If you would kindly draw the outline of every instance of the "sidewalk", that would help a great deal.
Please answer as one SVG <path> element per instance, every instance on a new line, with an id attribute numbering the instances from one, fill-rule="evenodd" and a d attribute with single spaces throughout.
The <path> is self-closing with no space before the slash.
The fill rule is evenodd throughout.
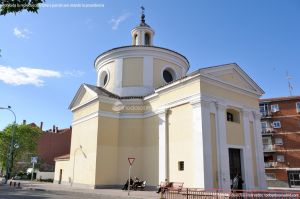
<path id="1" fill-rule="evenodd" d="M 86 189 L 74 187 L 72 187 L 69 185 L 62 185 L 50 183 L 31 181 L 16 181 L 21 183 L 21 188 L 27 190 L 49 191 L 58 192 L 67 192 L 80 193 L 84 193 L 96 195 L 101 195 L 114 196 L 118 198 L 130 198 L 137 199 L 137 198 L 144 199 L 157 199 L 159 198 L 159 194 L 158 194 L 154 191 L 130 191 L 130 197 L 128 196 L 128 192 L 126 191 L 119 190 L 115 189 Z"/>

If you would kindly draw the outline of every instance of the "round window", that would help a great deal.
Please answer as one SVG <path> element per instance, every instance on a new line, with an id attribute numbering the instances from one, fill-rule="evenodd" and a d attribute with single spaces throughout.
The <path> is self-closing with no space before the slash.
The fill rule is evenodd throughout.
<path id="1" fill-rule="evenodd" d="M 169 70 L 164 70 L 163 73 L 163 78 L 165 81 L 165 82 L 169 83 L 173 81 L 174 79 L 174 78 L 171 71 Z"/>
<path id="2" fill-rule="evenodd" d="M 100 85 L 101 87 L 105 87 L 107 84 L 109 79 L 109 75 L 107 71 L 103 71 L 100 76 Z"/>

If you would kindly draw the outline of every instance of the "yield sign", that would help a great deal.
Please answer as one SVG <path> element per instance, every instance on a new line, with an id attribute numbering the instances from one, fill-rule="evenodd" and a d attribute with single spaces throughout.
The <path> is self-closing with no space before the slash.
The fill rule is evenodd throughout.
<path id="1" fill-rule="evenodd" d="M 130 167 L 133 163 L 135 159 L 136 158 L 130 157 L 128 157 L 128 161 L 130 165 Z"/>

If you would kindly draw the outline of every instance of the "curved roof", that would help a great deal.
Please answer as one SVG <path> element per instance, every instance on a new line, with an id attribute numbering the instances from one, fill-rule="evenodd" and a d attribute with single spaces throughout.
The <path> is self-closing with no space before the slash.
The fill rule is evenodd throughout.
<path id="1" fill-rule="evenodd" d="M 141 48 L 139 47 L 146 48 L 153 48 L 165 50 L 172 52 L 184 58 L 188 64 L 188 70 L 190 66 L 189 67 L 189 62 L 187 58 L 183 55 L 173 50 L 171 50 L 167 48 L 156 46 L 139 45 L 130 45 L 128 46 L 122 46 L 110 49 L 110 50 L 105 51 L 99 55 L 97 57 L 94 62 L 94 67 L 96 64 L 96 60 L 100 57 L 109 52 L 111 52 L 115 50 L 126 48 Z"/>

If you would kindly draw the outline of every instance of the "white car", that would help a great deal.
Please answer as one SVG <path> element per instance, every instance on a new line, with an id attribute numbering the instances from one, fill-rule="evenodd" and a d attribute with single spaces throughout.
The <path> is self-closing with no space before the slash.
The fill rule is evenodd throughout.
<path id="1" fill-rule="evenodd" d="M 4 184 L 5 182 L 5 178 L 4 177 L 0 177 L 0 184 Z"/>

